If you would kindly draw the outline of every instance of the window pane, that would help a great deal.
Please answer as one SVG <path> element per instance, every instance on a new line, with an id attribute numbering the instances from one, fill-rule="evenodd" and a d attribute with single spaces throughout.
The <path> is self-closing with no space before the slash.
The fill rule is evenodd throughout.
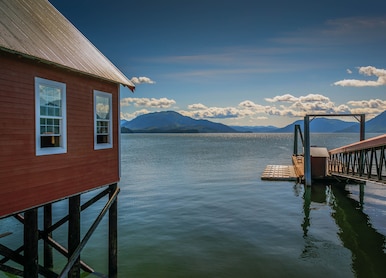
<path id="1" fill-rule="evenodd" d="M 108 136 L 109 132 L 109 121 L 97 121 L 97 134 L 107 134 Z"/>
<path id="2" fill-rule="evenodd" d="M 63 153 L 67 152 L 66 103 L 66 84 L 64 83 L 58 82 L 51 80 L 35 77 L 35 120 L 36 135 L 35 139 L 36 151 L 37 156 Z"/>
<path id="3" fill-rule="evenodd" d="M 40 134 L 52 134 L 60 136 L 61 135 L 60 126 L 61 128 L 61 123 L 60 119 L 42 118 L 40 120 Z"/>
<path id="4" fill-rule="evenodd" d="M 97 135 L 97 141 L 98 145 L 100 143 L 109 143 L 109 136 L 107 135 Z"/>
<path id="5" fill-rule="evenodd" d="M 48 107 L 47 110 L 48 111 L 47 116 L 54 116 L 54 108 L 50 107 Z"/>
<path id="6" fill-rule="evenodd" d="M 109 98 L 107 97 L 100 96 L 96 96 L 96 109 L 97 119 L 109 119 L 110 109 Z"/>
<path id="7" fill-rule="evenodd" d="M 60 136 L 41 136 L 41 148 L 55 147 L 59 147 L 60 145 Z"/>
<path id="8" fill-rule="evenodd" d="M 112 94 L 98 91 L 94 91 L 94 125 L 95 123 L 94 132 L 95 132 L 94 136 L 94 148 L 99 149 L 112 148 L 112 104 Z"/>
<path id="9" fill-rule="evenodd" d="M 40 84 L 39 86 L 40 106 L 40 115 L 45 116 L 61 116 L 61 107 L 62 105 L 61 92 L 60 88 L 53 87 L 45 85 Z"/>

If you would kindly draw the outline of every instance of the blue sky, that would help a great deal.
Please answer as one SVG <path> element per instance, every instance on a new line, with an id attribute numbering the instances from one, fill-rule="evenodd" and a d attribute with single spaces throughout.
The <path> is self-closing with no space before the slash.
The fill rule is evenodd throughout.
<path id="1" fill-rule="evenodd" d="M 136 90 L 134 94 L 123 88 L 121 96 L 121 117 L 129 120 L 141 114 L 158 111 L 173 110 L 197 119 L 201 118 L 230 125 L 247 125 L 251 126 L 274 125 L 280 127 L 299 119 L 307 113 L 365 113 L 368 120 L 386 109 L 386 0 L 348 0 L 298 1 L 276 0 L 264 1 L 242 0 L 163 0 L 113 0 L 109 1 L 81 0 L 49 0 L 63 14 L 108 58 L 129 78 L 136 83 Z"/>

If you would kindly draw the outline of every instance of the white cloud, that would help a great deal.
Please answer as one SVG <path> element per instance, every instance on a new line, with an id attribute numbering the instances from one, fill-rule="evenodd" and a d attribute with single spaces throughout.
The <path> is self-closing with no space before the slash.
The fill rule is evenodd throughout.
<path id="1" fill-rule="evenodd" d="M 308 94 L 307 96 L 303 96 L 299 97 L 299 101 L 302 102 L 330 102 L 330 99 L 327 97 L 320 94 Z"/>
<path id="2" fill-rule="evenodd" d="M 365 67 L 359 67 L 358 70 L 359 73 L 366 76 L 374 76 L 378 77 L 377 80 L 366 80 L 350 79 L 346 79 L 335 82 L 334 85 L 339 86 L 343 86 L 343 87 L 347 86 L 352 87 L 370 87 L 381 86 L 386 85 L 386 70 L 384 69 L 378 69 L 372 66 L 367 66 Z"/>
<path id="3" fill-rule="evenodd" d="M 365 113 L 367 118 L 371 118 L 382 112 L 386 110 L 386 101 L 378 99 L 369 99 L 371 100 L 350 101 L 349 100 L 348 105 L 355 107 L 351 109 L 352 114 L 353 113 Z"/>
<path id="4" fill-rule="evenodd" d="M 287 103 L 285 106 L 284 104 L 277 106 L 272 105 L 266 109 L 266 113 L 270 115 L 282 116 L 293 117 L 302 117 L 308 114 L 313 114 L 318 113 L 323 114 L 350 113 L 350 108 L 346 105 L 341 105 L 337 106 L 327 97 L 323 95 L 319 94 L 309 94 L 305 96 L 296 97 L 290 94 L 286 94 L 277 96 L 273 98 L 267 98 L 266 101 L 273 103 L 278 102 Z"/>
<path id="5" fill-rule="evenodd" d="M 354 73 L 349 69 L 348 69 L 345 71 L 349 74 L 350 74 Z"/>
<path id="6" fill-rule="evenodd" d="M 312 102 L 318 101 L 323 102 L 328 102 L 330 101 L 328 97 L 318 94 L 309 94 L 305 96 L 296 97 L 290 94 L 286 94 L 282 95 L 276 96 L 273 98 L 265 98 L 266 101 L 271 103 L 278 102 L 285 102 L 294 103 L 301 102 L 299 103 Z"/>
<path id="7" fill-rule="evenodd" d="M 349 101 L 345 103 L 337 105 L 329 98 L 321 94 L 311 94 L 297 97 L 289 94 L 278 95 L 272 98 L 265 99 L 271 105 L 262 105 L 249 100 L 242 101 L 237 106 L 231 107 L 210 107 L 201 103 L 197 103 L 188 105 L 186 110 L 175 110 L 183 115 L 198 119 L 220 120 L 237 121 L 243 119 L 243 121 L 249 121 L 254 123 L 258 120 L 267 120 L 269 116 L 286 117 L 303 117 L 307 114 L 336 114 L 359 113 L 365 113 L 367 119 L 371 119 L 378 114 L 386 110 L 386 100 L 377 99 L 373 99 L 357 101 Z M 121 106 L 126 106 L 145 107 L 151 110 L 144 109 L 131 113 L 121 113 L 121 119 L 131 119 L 137 116 L 172 106 L 176 104 L 174 100 L 163 98 L 158 99 L 150 98 L 125 98 L 121 100 Z"/>
<path id="8" fill-rule="evenodd" d="M 208 108 L 204 105 L 200 103 L 196 104 L 188 105 L 188 109 L 193 110 L 204 110 Z"/>
<path id="9" fill-rule="evenodd" d="M 369 108 L 379 108 L 386 109 L 386 101 L 378 99 L 371 99 L 369 100 L 353 101 L 349 101 L 348 104 L 352 106 L 358 107 Z"/>
<path id="10" fill-rule="evenodd" d="M 209 108 L 190 111 L 178 111 L 182 114 L 193 118 L 204 119 L 218 119 L 235 118 L 244 117 L 246 113 L 243 113 L 243 111 L 233 107 L 207 107 Z"/>
<path id="11" fill-rule="evenodd" d="M 260 120 L 266 120 L 269 118 L 265 116 L 259 116 L 253 119 Z"/>
<path id="12" fill-rule="evenodd" d="M 335 114 L 362 113 L 366 114 L 367 119 L 371 119 L 378 114 L 386 110 L 386 101 L 378 99 L 374 99 L 357 101 L 349 101 L 345 104 L 337 105 L 326 96 L 318 94 L 310 94 L 305 96 L 295 97 L 290 97 L 289 93 L 269 99 L 270 101 L 287 103 L 286 105 L 272 106 L 266 108 L 266 113 L 270 115 L 288 117 L 303 117 L 307 114 Z"/>
<path id="13" fill-rule="evenodd" d="M 134 84 L 153 84 L 156 82 L 147 77 L 132 77 L 131 80 Z"/>
<path id="14" fill-rule="evenodd" d="M 120 114 L 120 118 L 123 119 L 127 120 L 131 120 L 137 117 L 138 116 L 150 113 L 150 111 L 146 109 L 142 109 L 137 111 L 136 111 L 132 113 L 128 113 L 122 112 Z"/>
<path id="15" fill-rule="evenodd" d="M 264 113 L 267 107 L 268 106 L 262 106 L 264 105 L 257 104 L 249 100 L 245 100 L 247 101 L 240 102 L 238 106 L 243 109 L 246 109 L 256 112 Z"/>
<path id="16" fill-rule="evenodd" d="M 267 115 L 281 116 L 286 117 L 303 117 L 307 114 L 313 114 L 317 113 L 324 114 L 351 113 L 351 109 L 352 103 L 337 105 L 324 95 L 318 94 L 310 94 L 303 96 L 296 97 L 290 94 L 285 94 L 283 95 L 279 95 L 272 98 L 267 98 L 266 101 L 272 103 L 272 105 L 264 105 L 258 104 L 250 100 L 246 100 L 239 103 L 238 107 L 208 107 L 203 104 L 197 104 L 189 105 L 188 108 L 192 111 L 180 111 L 180 113 L 193 118 L 210 119 L 221 119 L 230 118 L 239 119 L 248 117 L 251 119 L 267 119 Z"/>
<path id="17" fill-rule="evenodd" d="M 334 85 L 338 86 L 347 87 L 373 87 L 382 85 L 375 81 L 369 81 L 353 79 L 343 79 L 345 80 L 341 80 L 334 83 Z"/>
<path id="18" fill-rule="evenodd" d="M 255 103 L 251 101 L 247 100 L 242 102 L 236 107 L 209 107 L 201 103 L 189 105 L 188 106 L 189 111 L 182 110 L 178 112 L 186 116 L 198 119 L 241 119 L 247 117 L 255 119 L 267 119 L 266 114 L 266 107 Z"/>
<path id="19" fill-rule="evenodd" d="M 290 94 L 284 94 L 286 95 L 276 96 L 273 98 L 266 98 L 264 99 L 268 102 L 274 103 L 272 102 L 293 102 L 298 100 L 299 99 Z"/>
<path id="20" fill-rule="evenodd" d="M 154 98 L 132 98 L 128 97 L 130 98 L 122 98 L 120 102 L 121 106 L 129 106 L 133 103 L 134 105 L 138 107 L 140 106 L 144 107 L 161 108 L 168 108 L 176 104 L 176 101 L 172 99 L 162 98 L 158 99 Z"/>

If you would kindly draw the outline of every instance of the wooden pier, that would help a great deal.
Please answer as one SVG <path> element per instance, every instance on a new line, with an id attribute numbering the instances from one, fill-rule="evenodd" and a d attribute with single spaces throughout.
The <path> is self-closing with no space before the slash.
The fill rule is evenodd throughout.
<path id="1" fill-rule="evenodd" d="M 358 142 L 345 146 L 331 150 L 329 151 L 330 155 L 329 172 L 334 176 L 347 179 L 348 178 L 363 181 L 369 181 L 386 184 L 386 134 Z"/>
<path id="2" fill-rule="evenodd" d="M 292 157 L 292 165 L 268 165 L 261 176 L 262 180 L 282 181 L 285 180 L 289 181 L 294 180 L 301 182 L 310 187 L 313 180 L 324 181 L 333 179 L 339 182 L 343 177 L 345 181 L 349 180 L 360 183 L 367 181 L 386 183 L 386 134 L 365 140 L 365 114 L 328 114 L 326 115 L 312 114 L 304 116 L 304 138 L 299 125 L 295 125 L 294 136 L 294 149 Z M 310 119 L 321 116 L 328 116 L 337 117 L 346 116 L 355 117 L 360 123 L 360 141 L 352 144 L 328 151 L 327 148 L 312 146 L 310 144 Z M 298 141 L 300 137 L 303 153 L 298 155 Z"/>

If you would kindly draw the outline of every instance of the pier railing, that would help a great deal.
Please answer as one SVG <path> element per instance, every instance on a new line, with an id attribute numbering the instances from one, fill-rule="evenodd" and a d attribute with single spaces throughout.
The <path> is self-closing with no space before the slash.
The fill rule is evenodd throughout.
<path id="1" fill-rule="evenodd" d="M 386 159 L 385 155 L 386 139 L 386 134 L 372 138 L 348 145 L 328 151 L 330 155 L 329 162 L 329 170 L 331 175 L 356 179 L 374 181 L 384 183 L 386 183 Z"/>

